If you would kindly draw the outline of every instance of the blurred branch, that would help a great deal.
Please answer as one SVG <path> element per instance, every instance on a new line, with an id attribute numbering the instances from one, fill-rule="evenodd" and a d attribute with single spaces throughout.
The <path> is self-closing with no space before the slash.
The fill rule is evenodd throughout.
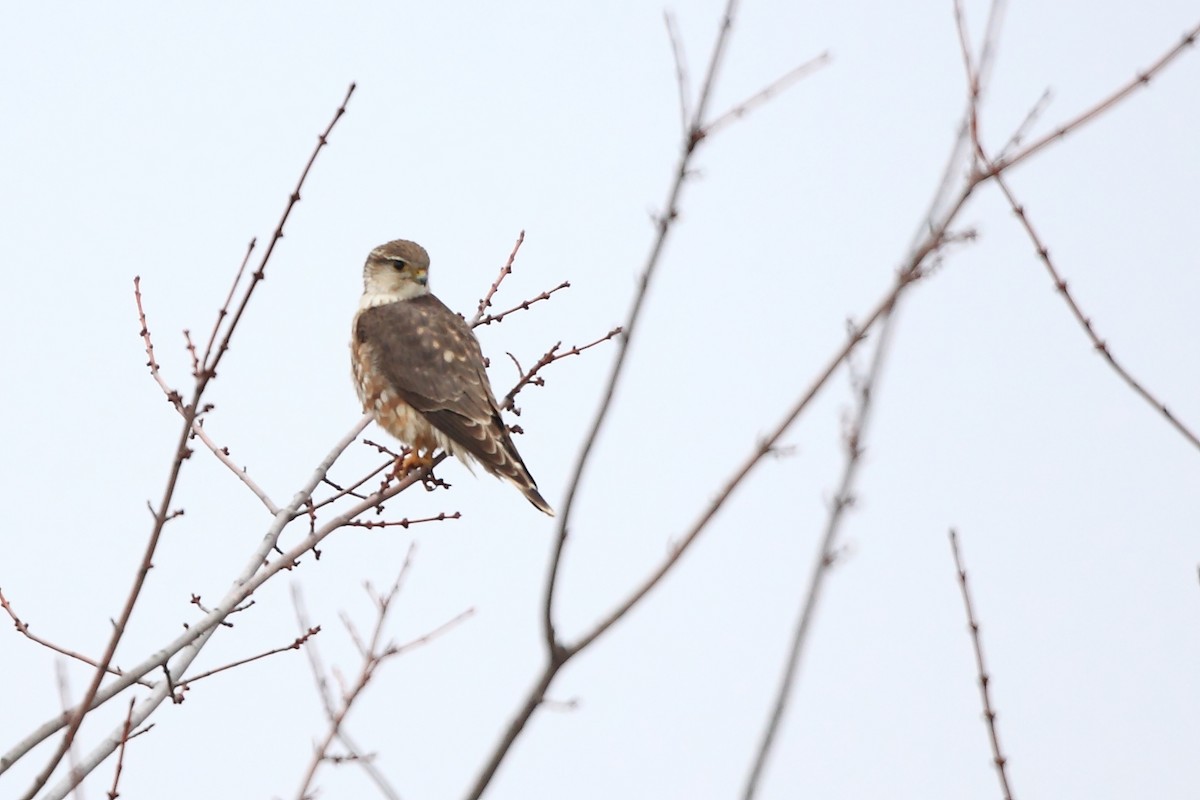
<path id="1" fill-rule="evenodd" d="M 804 78 L 831 62 L 831 57 L 828 52 L 824 52 L 809 61 L 797 66 L 758 92 L 721 114 L 703 127 L 704 136 L 711 136 L 731 123 L 741 119 L 747 114 L 763 105 Z"/>
<path id="2" fill-rule="evenodd" d="M 896 317 L 894 304 L 884 312 L 868 373 L 858 385 L 858 403 L 855 415 L 844 436 L 845 460 L 840 484 L 830 507 L 825 529 L 810 570 L 807 592 L 804 597 L 774 701 L 743 791 L 743 800 L 752 800 L 755 796 L 794 688 L 799 666 L 825 581 L 836 561 L 836 545 L 845 513 L 854 503 L 854 487 L 861 461 L 863 446 L 880 380 L 886 362 Z M 857 330 L 851 327 L 851 338 L 857 334 Z"/>
<path id="3" fill-rule="evenodd" d="M 683 44 L 673 14 L 668 11 L 664 10 L 664 20 L 671 47 L 675 70 L 680 111 L 681 129 L 685 136 L 689 133 L 689 99 L 691 92 L 688 79 L 687 63 L 683 48 Z"/>
<path id="4" fill-rule="evenodd" d="M 339 744 L 345 748 L 350 759 L 362 767 L 384 797 L 388 800 L 400 800 L 399 794 L 379 769 L 374 765 L 372 757 L 361 749 L 345 730 L 345 726 L 339 726 L 336 734 Z M 313 643 L 306 649 L 313 678 L 327 718 L 332 720 L 336 715 L 336 710 L 324 667 L 321 661 L 318 647 Z M 300 630 L 306 630 L 311 627 L 299 585 L 294 583 L 292 587 L 293 604 Z"/>
<path id="5" fill-rule="evenodd" d="M 347 628 L 360 650 L 362 662 L 357 678 L 351 686 L 343 690 L 339 703 L 334 703 L 323 673 L 317 675 L 314 661 L 314 672 L 327 714 L 329 726 L 307 767 L 297 798 L 301 800 L 314 797 L 312 786 L 318 768 L 324 762 L 342 760 L 329 753 L 334 740 L 338 738 L 349 712 L 373 678 L 376 670 L 385 661 L 431 641 L 472 615 L 474 609 L 468 609 L 424 635 L 404 644 L 382 643 L 383 629 L 393 602 L 401 591 L 415 551 L 415 545 L 410 545 L 400 572 L 389 591 L 381 595 L 374 592 L 368 584 L 366 588 L 376 608 L 376 621 L 369 641 L 362 641 L 348 621 Z M 384 782 L 376 782 L 388 797 L 394 797 L 396 792 Z M 294 595 L 298 616 L 303 618 L 304 614 L 298 595 Z M 355 748 L 349 760 L 367 762 Z"/>
<path id="6" fill-rule="evenodd" d="M 737 10 L 737 0 L 728 0 L 710 56 L 705 76 L 689 121 L 685 121 L 685 129 L 679 157 L 663 211 L 656 219 L 657 234 L 651 246 L 618 343 L 618 350 L 598 407 L 575 462 L 559 518 L 554 549 L 548 572 L 543 610 L 543 637 L 547 652 L 547 665 L 485 764 L 468 795 L 472 799 L 480 797 L 533 713 L 544 700 L 545 692 L 562 665 L 602 633 L 629 609 L 620 610 L 573 647 L 567 647 L 560 640 L 555 628 L 553 608 L 560 567 L 570 528 L 573 504 L 590 460 L 591 454 L 611 408 L 652 281 L 658 269 L 665 246 L 679 213 L 679 204 L 685 182 L 693 173 L 692 160 L 701 142 L 706 141 L 711 131 L 705 129 L 708 107 Z M 676 74 L 682 88 L 684 72 L 680 46 L 675 36 L 672 21 L 668 19 L 668 30 L 676 60 Z M 658 576 L 654 578 L 628 602 L 628 607 L 635 605 L 676 561 L 672 558 Z M 774 84 L 746 102 L 746 109 L 766 100 L 779 86 Z M 733 109 L 731 120 L 745 112 Z M 528 374 L 531 382 L 536 366 Z M 724 123 L 724 115 L 716 120 Z"/>
<path id="7" fill-rule="evenodd" d="M 960 587 L 968 620 L 976 663 L 978 679 L 987 727 L 993 755 L 993 761 L 996 767 L 1003 794 L 1004 800 L 1012 800 L 1013 796 L 1006 769 L 1007 759 L 1003 756 L 998 739 L 995 721 L 996 715 L 991 703 L 990 694 L 990 679 L 986 671 L 979 632 L 980 627 L 974 612 L 973 605 L 968 587 L 966 571 L 960 553 L 956 531 L 951 528 L 949 535 Z"/>

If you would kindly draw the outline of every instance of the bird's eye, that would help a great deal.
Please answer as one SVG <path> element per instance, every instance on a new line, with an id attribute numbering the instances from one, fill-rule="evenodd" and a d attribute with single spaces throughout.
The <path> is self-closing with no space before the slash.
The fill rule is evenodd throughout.
<path id="1" fill-rule="evenodd" d="M 404 270 L 408 263 L 403 259 L 395 258 L 390 260 L 393 268 L 398 271 Z"/>

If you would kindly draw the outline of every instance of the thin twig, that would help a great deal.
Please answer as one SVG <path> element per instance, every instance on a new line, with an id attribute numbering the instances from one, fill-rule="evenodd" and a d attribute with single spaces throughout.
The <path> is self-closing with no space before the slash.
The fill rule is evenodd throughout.
<path id="1" fill-rule="evenodd" d="M 360 527 L 370 529 L 375 528 L 398 527 L 406 529 L 411 525 L 430 522 L 439 522 L 447 520 L 457 520 L 461 518 L 461 512 L 449 513 L 442 512 L 434 516 L 414 519 L 404 518 L 400 520 L 387 521 L 373 520 L 353 520 L 348 523 L 348 527 Z"/>
<path id="2" fill-rule="evenodd" d="M 344 688 L 339 707 L 333 708 L 329 718 L 329 727 L 308 765 L 297 796 L 301 800 L 312 797 L 311 787 L 317 771 L 322 762 L 333 760 L 329 750 L 342 727 L 351 709 L 367 687 L 379 666 L 385 661 L 431 641 L 473 614 L 473 609 L 469 609 L 420 637 L 404 644 L 383 644 L 382 640 L 385 623 L 393 602 L 400 592 L 412 562 L 415 545 L 410 545 L 406 558 L 396 579 L 389 591 L 378 596 L 367 587 L 377 610 L 376 622 L 369 642 L 364 642 L 354 633 L 353 626 L 348 625 L 362 656 L 362 662 L 358 676 L 352 685 Z"/>
<path id="3" fill-rule="evenodd" d="M 1006 158 L 1022 143 L 1038 120 L 1048 107 L 1052 98 L 1052 91 L 1048 87 L 1043 92 L 1001 150 L 999 154 L 999 158 Z"/>
<path id="4" fill-rule="evenodd" d="M 497 277 L 478 304 L 477 311 L 470 324 L 474 328 L 484 316 L 487 310 L 491 305 L 491 301 L 506 277 L 512 272 L 515 258 L 525 238 L 525 231 L 521 230 L 506 262 L 501 268 Z"/>
<path id="5" fill-rule="evenodd" d="M 559 291 L 570 287 L 569 281 L 564 281 L 558 285 L 518 304 L 515 306 L 497 314 L 489 314 L 472 321 L 471 328 L 489 325 L 502 320 L 509 315 L 518 311 L 527 310 L 535 303 L 550 299 L 551 295 Z"/>
<path id="6" fill-rule="evenodd" d="M 764 771 L 795 686 L 799 666 L 826 579 L 836 561 L 838 536 L 847 510 L 854 505 L 854 487 L 861 461 L 864 443 L 881 376 L 885 365 L 900 297 L 884 313 L 868 373 L 857 388 L 858 401 L 855 416 L 845 434 L 845 459 L 840 484 L 830 507 L 824 532 L 811 566 L 808 583 L 773 704 L 743 791 L 743 800 L 752 800 L 756 795 Z M 851 337 L 857 333 L 852 328 Z"/>
<path id="7" fill-rule="evenodd" d="M 1114 356 L 1106 341 L 1100 338 L 1095 330 L 1090 317 L 1084 313 L 1069 290 L 1067 281 L 1063 279 L 1050 257 L 1048 249 L 1032 225 L 1025 208 L 1016 198 L 1007 182 L 1001 174 L 996 173 L 994 179 L 1029 238 L 1054 284 L 1055 290 L 1059 293 L 1097 352 L 1102 356 L 1121 379 L 1136 393 L 1162 415 L 1173 428 L 1195 447 L 1200 449 L 1200 437 L 1168 408 L 1166 404 L 1144 387 Z M 978 151 L 985 164 L 990 163 L 980 145 Z"/>
<path id="8" fill-rule="evenodd" d="M 228 314 L 228 310 L 244 274 L 245 269 L 256 246 L 257 238 L 252 238 L 249 243 L 247 249 L 239 266 L 224 302 L 220 308 L 204 352 L 201 362 L 208 363 L 211 353 L 222 323 Z"/>
<path id="9" fill-rule="evenodd" d="M 587 344 L 574 346 L 564 351 L 558 352 L 562 342 L 557 343 L 546 352 L 529 370 L 522 373 L 516 384 L 505 396 L 499 404 L 501 409 L 516 412 L 515 401 L 517 394 L 528 385 L 544 385 L 544 381 L 539 376 L 540 371 L 551 364 L 570 356 L 578 355 L 589 349 L 612 339 L 620 335 L 623 329 L 618 327 L 611 330 L 603 336 Z M 520 371 L 520 364 L 510 355 Z"/>
<path id="10" fill-rule="evenodd" d="M 831 62 L 831 55 L 826 51 L 789 71 L 758 92 L 718 116 L 712 121 L 703 126 L 704 136 L 711 136 L 734 121 L 739 120 L 817 70 Z"/>
<path id="11" fill-rule="evenodd" d="M 199 439 L 221 463 L 227 467 L 260 501 L 272 516 L 278 513 L 279 508 L 261 486 L 256 483 L 249 475 L 246 468 L 239 465 L 231 459 L 229 448 L 217 445 L 206 432 L 202 419 L 197 419 L 192 426 L 195 437 Z"/>
<path id="12" fill-rule="evenodd" d="M 993 757 L 993 762 L 997 770 L 1004 800 L 1012 800 L 1013 796 L 1007 772 L 1007 760 L 1003 754 L 999 743 L 996 725 L 996 714 L 991 703 L 990 692 L 990 678 L 986 670 L 979 631 L 980 627 L 975 614 L 967 582 L 967 574 L 962 560 L 956 530 L 950 529 L 949 537 L 968 621 L 976 663 L 979 686 Z"/>
<path id="13" fill-rule="evenodd" d="M 289 644 L 279 647 L 211 669 L 176 683 L 176 687 L 181 691 L 187 690 L 194 683 L 225 671 L 251 663 L 268 657 L 277 654 L 301 649 L 313 637 L 321 632 L 320 626 L 316 626 L 308 629 Z"/>
<path id="14" fill-rule="evenodd" d="M 126 749 L 126 745 L 130 738 L 131 722 L 131 718 L 136 698 L 130 698 L 129 706 L 122 732 L 118 755 L 115 767 L 112 785 L 108 793 L 108 800 L 116 800 L 119 796 L 118 786 L 124 765 L 124 757 Z"/>
<path id="15" fill-rule="evenodd" d="M 50 641 L 33 633 L 30 629 L 30 625 L 17 615 L 10 602 L 0 589 L 0 606 L 10 617 L 17 631 L 32 641 L 62 655 L 79 661 L 93 667 L 99 667 L 98 662 L 76 651 L 71 650 Z M 123 675 L 122 669 L 109 664 L 108 671 L 111 675 L 119 676 Z M 144 686 L 152 686 L 152 682 L 141 680 L 137 682 Z"/>
<path id="16" fill-rule="evenodd" d="M 670 11 L 664 10 L 664 20 L 671 47 L 676 76 L 682 133 L 686 136 L 689 132 L 689 98 L 691 93 L 688 78 L 686 57 L 684 53 L 682 40 L 673 15 Z"/>
<path id="17" fill-rule="evenodd" d="M 1128 96 L 1138 90 L 1149 85 L 1150 81 L 1187 49 L 1195 44 L 1200 32 L 1200 23 L 1183 35 L 1178 43 L 1146 69 L 1138 73 L 1122 87 L 1076 117 L 1009 157 L 1001 159 L 990 166 L 990 175 L 996 175 L 1022 162 L 1054 142 L 1073 132 L 1117 105 Z"/>
<path id="18" fill-rule="evenodd" d="M 382 773 L 345 730 L 345 726 L 340 726 L 337 733 L 337 739 L 354 761 L 361 766 L 383 796 L 388 800 L 400 800 L 399 794 Z M 305 648 L 318 693 L 327 718 L 332 719 L 337 713 L 316 642 L 310 644 Z M 311 627 L 299 585 L 295 583 L 292 588 L 293 604 L 300 630 L 304 631 Z"/>

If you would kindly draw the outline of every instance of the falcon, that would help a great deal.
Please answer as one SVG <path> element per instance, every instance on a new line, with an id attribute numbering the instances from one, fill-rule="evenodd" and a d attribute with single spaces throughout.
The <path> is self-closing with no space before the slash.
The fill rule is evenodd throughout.
<path id="1" fill-rule="evenodd" d="M 411 449 L 401 468 L 430 465 L 435 451 L 440 448 L 470 467 L 473 460 L 488 472 L 513 484 L 536 508 L 553 517 L 554 512 L 542 496 L 510 437 L 491 387 L 480 345 L 467 323 L 432 294 L 428 287 L 429 256 L 423 247 L 412 241 L 394 240 L 373 249 L 367 257 L 363 270 L 364 290 L 353 323 L 351 347 L 354 382 L 364 411 L 371 413 L 379 425 Z"/>

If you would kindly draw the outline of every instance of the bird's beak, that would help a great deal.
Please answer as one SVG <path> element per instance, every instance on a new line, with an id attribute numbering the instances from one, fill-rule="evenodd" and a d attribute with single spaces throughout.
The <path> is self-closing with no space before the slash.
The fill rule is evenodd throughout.
<path id="1" fill-rule="evenodd" d="M 427 286 L 427 270 L 422 269 L 414 273 L 414 276 L 417 283 L 422 286 Z"/>

